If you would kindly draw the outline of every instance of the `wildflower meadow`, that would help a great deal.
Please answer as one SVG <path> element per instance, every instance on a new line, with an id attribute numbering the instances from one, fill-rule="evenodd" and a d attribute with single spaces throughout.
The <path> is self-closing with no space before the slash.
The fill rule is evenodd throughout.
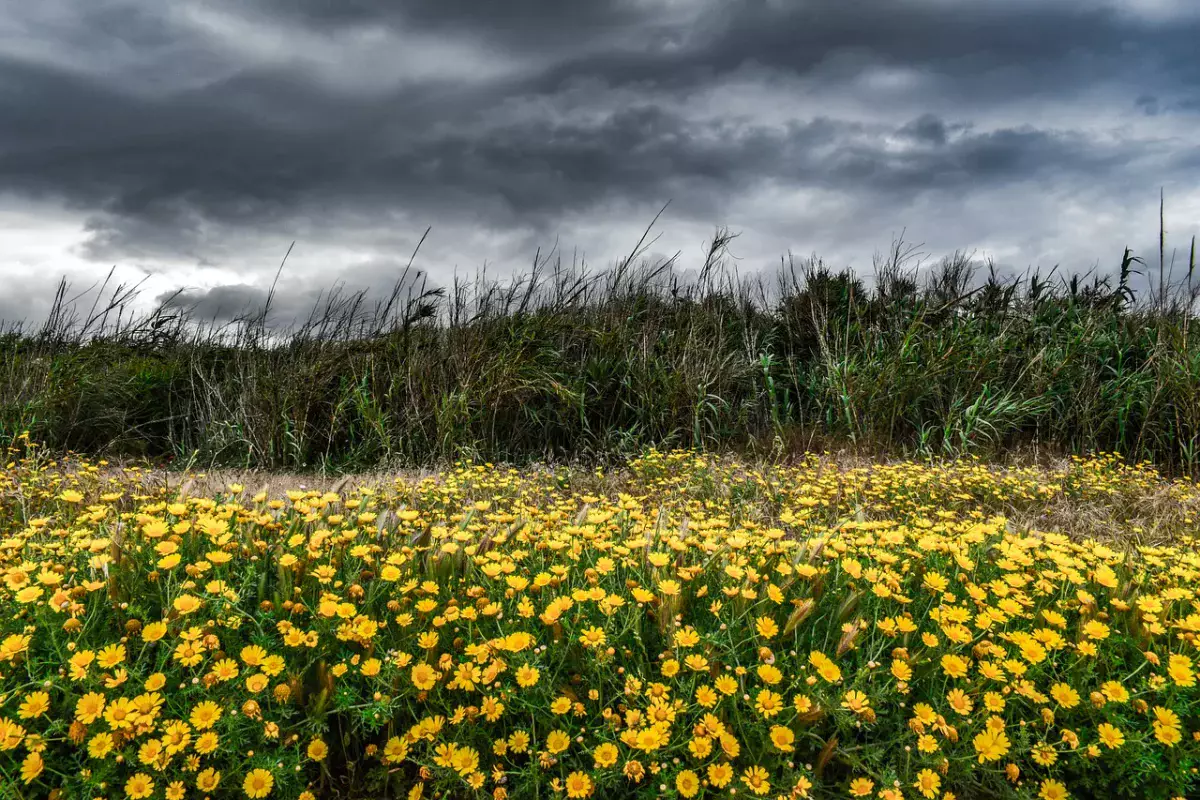
<path id="1" fill-rule="evenodd" d="M 686 452 L 648 452 L 613 470 L 457 464 L 441 472 L 313 487 L 156 472 L 150 468 L 47 455 L 25 440 L 12 449 L 0 477 L 0 798 L 252 798 L 733 798 L 1180 798 L 1200 796 L 1199 563 L 1194 534 L 1200 487 L 1106 455 L 1039 467 L 1002 468 L 977 462 L 844 464 L 814 455 L 786 465 L 758 465 Z"/>

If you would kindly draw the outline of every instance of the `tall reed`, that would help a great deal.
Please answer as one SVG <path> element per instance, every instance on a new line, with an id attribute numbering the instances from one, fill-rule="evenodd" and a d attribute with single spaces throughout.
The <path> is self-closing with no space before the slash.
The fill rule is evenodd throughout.
<path id="1" fill-rule="evenodd" d="M 1035 271 L 1005 279 L 959 252 L 929 269 L 917 269 L 915 248 L 896 241 L 866 279 L 814 259 L 783 258 L 775 275 L 740 276 L 725 257 L 732 234 L 719 230 L 698 273 L 684 281 L 674 260 L 654 264 L 644 257 L 645 241 L 613 268 L 599 272 L 541 255 L 527 273 L 502 282 L 481 278 L 432 289 L 410 266 L 383 300 L 334 289 L 302 321 L 283 330 L 273 325 L 271 304 L 222 325 L 198 318 L 194 310 L 169 299 L 150 313 L 132 314 L 136 287 L 114 287 L 85 312 L 67 302 L 67 286 L 61 284 L 52 313 L 40 328 L 10 326 L 0 337 L 0 442 L 28 432 L 53 447 L 96 453 L 179 458 L 193 463 L 332 471 L 470 457 L 509 460 L 618 457 L 652 444 L 783 452 L 833 442 L 914 454 L 994 453 L 1017 446 L 1056 452 L 1114 451 L 1182 473 L 1200 473 L 1200 340 L 1194 331 L 1194 243 L 1186 275 L 1171 281 L 1126 250 L 1115 274 L 1062 277 Z"/>

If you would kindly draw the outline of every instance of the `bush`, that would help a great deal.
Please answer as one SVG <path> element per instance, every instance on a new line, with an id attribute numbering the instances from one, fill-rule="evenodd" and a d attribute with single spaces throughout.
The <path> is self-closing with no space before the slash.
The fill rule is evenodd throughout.
<path id="1" fill-rule="evenodd" d="M 842 467 L 814 457 L 792 466 L 760 467 L 685 453 L 649 453 L 616 473 L 461 465 L 442 474 L 333 491 L 297 487 L 282 494 L 195 476 L 169 489 L 157 472 L 39 456 L 36 449 L 14 456 L 0 480 L 0 798 L 681 797 L 1039 798 L 1182 797 L 1200 793 L 1200 693 L 1195 678 L 1200 562 L 1190 532 L 1199 488 L 1105 456 L 1045 469 L 990 469 L 973 462 Z M 1085 515 L 1106 513 L 1114 540 L 1107 543 L 1027 528 L 1065 503 Z M 1156 532 L 1135 515 L 1156 508 Z"/>
<path id="2" fill-rule="evenodd" d="M 1134 294 L 1136 260 L 1127 250 L 1112 278 L 1050 280 L 1034 274 L 1007 279 L 984 272 L 961 252 L 921 272 L 909 265 L 915 254 L 898 243 L 869 284 L 814 260 L 784 264 L 778 275 L 741 278 L 722 268 L 723 233 L 696 281 L 684 282 L 660 264 L 594 273 L 543 264 L 503 286 L 485 282 L 432 289 L 405 273 L 391 302 L 371 307 L 364 295 L 327 294 L 308 319 L 290 328 L 257 312 L 219 325 L 170 303 L 143 317 L 119 305 L 78 318 L 59 306 L 43 327 L 0 335 L 0 443 L 26 432 L 56 448 L 96 454 L 176 457 L 193 464 L 335 471 L 427 464 L 463 457 L 520 462 L 557 459 L 622 460 L 649 446 L 742 451 L 755 458 L 829 442 L 867 452 L 986 456 L 1026 447 L 1058 454 L 1116 450 L 1177 473 L 1200 474 L 1200 326 L 1195 325 L 1194 263 L 1175 286 Z"/>

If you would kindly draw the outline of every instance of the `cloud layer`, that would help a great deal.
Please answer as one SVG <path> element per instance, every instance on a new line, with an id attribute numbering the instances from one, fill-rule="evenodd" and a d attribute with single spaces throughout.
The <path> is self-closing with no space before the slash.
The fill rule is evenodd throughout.
<path id="1" fill-rule="evenodd" d="M 488 263 L 498 272 L 528 266 L 537 248 L 554 244 L 601 265 L 625 253 L 660 207 L 670 201 L 656 248 L 698 260 L 702 241 L 721 223 L 744 232 L 734 249 L 746 269 L 764 268 L 790 250 L 860 267 L 902 227 L 932 252 L 974 248 L 1018 269 L 1033 264 L 1081 269 L 1118 260 L 1123 245 L 1148 248 L 1156 237 L 1158 189 L 1168 195 L 1168 230 L 1183 243 L 1200 221 L 1200 152 L 1193 133 L 1200 114 L 1200 8 L 1187 0 L 1087 3 L 1064 0 L 584 0 L 341 0 L 186 0 L 168 4 L 134 0 L 4 2 L 0 8 L 0 222 L 20 220 L 0 237 L 0 319 L 35 315 L 41 291 L 62 273 L 86 283 L 115 265 L 158 295 L 181 288 L 198 297 L 251 298 L 265 292 L 290 241 L 298 242 L 281 291 L 298 302 L 341 278 L 352 284 L 405 261 L 427 227 L 433 227 L 418 263 L 435 282 Z"/>

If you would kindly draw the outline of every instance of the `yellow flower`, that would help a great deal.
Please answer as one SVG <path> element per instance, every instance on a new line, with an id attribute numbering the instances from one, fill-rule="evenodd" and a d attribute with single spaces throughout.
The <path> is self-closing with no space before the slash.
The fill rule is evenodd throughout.
<path id="1" fill-rule="evenodd" d="M 138 800 L 149 797 L 154 793 L 154 783 L 150 776 L 140 772 L 133 775 L 125 784 L 125 795 L 132 800 Z"/>
<path id="2" fill-rule="evenodd" d="M 247 797 L 255 799 L 269 796 L 274 785 L 274 777 L 270 772 L 264 769 L 259 768 L 251 771 L 247 774 L 243 782 L 243 790 Z"/>
<path id="3" fill-rule="evenodd" d="M 676 791 L 684 798 L 690 798 L 695 796 L 699 791 L 700 786 L 699 775 L 690 769 L 686 769 L 677 774 L 675 782 Z"/>
<path id="4" fill-rule="evenodd" d="M 779 633 L 779 627 L 771 617 L 762 616 L 756 619 L 755 628 L 759 636 L 765 639 L 771 639 Z"/>
<path id="5" fill-rule="evenodd" d="M 789 728 L 784 726 L 776 725 L 771 727 L 769 734 L 772 743 L 776 749 L 782 752 L 790 752 L 794 750 L 795 733 Z"/>
<path id="6" fill-rule="evenodd" d="M 227 658 L 219 661 L 212 666 L 212 674 L 218 681 L 225 682 L 236 678 L 240 673 L 240 668 L 235 660 Z"/>
<path id="7" fill-rule="evenodd" d="M 699 642 L 700 637 L 693 627 L 689 627 L 676 631 L 674 639 L 676 647 L 683 648 L 693 647 Z"/>
<path id="8" fill-rule="evenodd" d="M 210 754 L 216 750 L 219 744 L 219 737 L 216 732 L 209 730 L 197 737 L 193 748 L 200 754 Z"/>
<path id="9" fill-rule="evenodd" d="M 561 730 L 553 730 L 547 735 L 546 742 L 546 749 L 551 753 L 557 754 L 563 752 L 568 749 L 571 740 L 569 734 Z"/>
<path id="10" fill-rule="evenodd" d="M 783 700 L 780 695 L 764 688 L 756 695 L 755 702 L 755 709 L 765 718 L 771 718 L 777 715 L 783 709 Z"/>
<path id="11" fill-rule="evenodd" d="M 1078 705 L 1080 701 L 1080 696 L 1078 692 L 1068 685 L 1060 682 L 1053 685 L 1050 689 L 1050 695 L 1061 707 L 1069 709 Z"/>
<path id="12" fill-rule="evenodd" d="M 423 663 L 419 663 L 412 668 L 410 672 L 410 678 L 415 687 L 420 690 L 425 691 L 431 690 L 436 684 L 440 676 L 436 670 L 428 664 Z"/>
<path id="13" fill-rule="evenodd" d="M 157 739 L 150 739 L 141 745 L 138 751 L 138 761 L 143 764 L 148 765 L 152 764 L 162 757 L 164 749 L 161 741 Z"/>
<path id="14" fill-rule="evenodd" d="M 712 739 L 706 736 L 693 736 L 688 745 L 689 752 L 697 759 L 705 759 L 712 752 L 713 744 Z"/>
<path id="15" fill-rule="evenodd" d="M 665 742 L 665 738 L 664 731 L 657 727 L 652 726 L 639 730 L 634 734 L 630 743 L 634 748 L 649 752 L 653 752 L 662 746 Z"/>
<path id="16" fill-rule="evenodd" d="M 771 790 L 768 773 L 765 769 L 759 766 L 748 767 L 743 773 L 742 781 L 754 795 L 765 795 Z"/>
<path id="17" fill-rule="evenodd" d="M 968 673 L 970 665 L 968 661 L 959 656 L 951 654 L 947 654 L 942 656 L 940 663 L 945 674 L 952 678 L 960 678 L 965 677 Z"/>
<path id="18" fill-rule="evenodd" d="M 1034 640 L 1028 639 L 1020 643 L 1019 647 L 1022 658 L 1032 664 L 1038 664 L 1045 660 L 1047 655 L 1047 651 L 1041 644 Z"/>
<path id="19" fill-rule="evenodd" d="M 596 768 L 606 768 L 615 764 L 619 755 L 617 747 L 610 743 L 605 743 L 596 747 L 593 752 L 593 756 Z"/>
<path id="20" fill-rule="evenodd" d="M 953 710 L 957 713 L 963 716 L 970 714 L 974 706 L 973 702 L 969 696 L 960 689 L 953 689 L 947 695 L 947 700 Z"/>
<path id="21" fill-rule="evenodd" d="M 866 797 L 870 795 L 874 788 L 874 782 L 868 778 L 862 777 L 853 779 L 849 786 L 849 792 L 852 797 Z"/>
<path id="22" fill-rule="evenodd" d="M 1103 683 L 1100 688 L 1103 695 L 1111 702 L 1126 703 L 1129 699 L 1130 695 L 1123 685 L 1116 681 L 1111 680 Z"/>
<path id="23" fill-rule="evenodd" d="M 190 614 L 196 611 L 203 605 L 203 601 L 198 597 L 188 594 L 184 594 L 174 600 L 173 605 L 174 609 L 182 615 Z"/>
<path id="24" fill-rule="evenodd" d="M 939 775 L 931 769 L 926 768 L 921 770 L 917 775 L 917 780 L 913 785 L 924 798 L 935 798 L 941 784 L 941 780 Z"/>
<path id="25" fill-rule="evenodd" d="M 823 653 L 819 651 L 810 652 L 809 661 L 817 670 L 819 675 L 826 681 L 832 683 L 841 679 L 842 674 L 840 668 L 827 656 Z"/>
<path id="26" fill-rule="evenodd" d="M 77 701 L 75 709 L 75 718 L 85 724 L 90 724 L 100 717 L 104 709 L 106 701 L 104 695 L 96 692 L 91 692 L 83 696 Z"/>
<path id="27" fill-rule="evenodd" d="M 1006 755 L 1010 747 L 1010 741 L 1002 729 L 998 730 L 990 727 L 973 737 L 973 745 L 978 757 L 979 763 L 986 763 L 997 760 Z"/>
<path id="28" fill-rule="evenodd" d="M 457 747 L 450 759 L 450 766 L 462 776 L 467 776 L 477 770 L 479 763 L 479 757 L 477 752 L 473 748 L 467 747 Z"/>
<path id="29" fill-rule="evenodd" d="M 315 761 L 321 761 L 328 755 L 328 748 L 325 742 L 319 738 L 314 738 L 309 743 L 306 750 L 307 757 Z"/>
<path id="30" fill-rule="evenodd" d="M 189 720 L 194 728 L 201 730 L 206 730 L 213 727 L 221 717 L 223 712 L 221 707 L 215 701 L 202 701 L 195 706 L 190 713 Z"/>
<path id="31" fill-rule="evenodd" d="M 1174 726 L 1166 725 L 1156 721 L 1152 726 L 1154 731 L 1155 737 L 1159 742 L 1168 747 L 1173 747 L 1183 739 L 1179 728 Z"/>
<path id="32" fill-rule="evenodd" d="M 528 688 L 537 684 L 540 676 L 540 672 L 537 668 L 527 665 L 523 665 L 517 669 L 516 676 L 518 685 L 523 688 Z"/>
<path id="33" fill-rule="evenodd" d="M 1056 780 L 1048 779 L 1041 782 L 1038 797 L 1042 800 L 1065 800 L 1070 796 L 1064 785 Z"/>
<path id="34" fill-rule="evenodd" d="M 21 634 L 13 634 L 4 638 L 0 645 L 0 662 L 9 661 L 13 661 L 19 656 L 27 651 L 32 640 L 32 636 Z"/>
<path id="35" fill-rule="evenodd" d="M 1196 679 L 1191 660 L 1186 656 L 1179 654 L 1171 654 L 1168 659 L 1168 666 L 1167 671 L 1168 675 L 1175 684 L 1182 687 L 1190 687 L 1196 685 Z"/>
<path id="36" fill-rule="evenodd" d="M 577 771 L 569 774 L 566 780 L 566 789 L 567 797 L 572 798 L 587 798 L 592 794 L 594 786 L 590 777 L 585 773 Z"/>
<path id="37" fill-rule="evenodd" d="M 1058 755 L 1057 751 L 1051 746 L 1043 742 L 1035 745 L 1031 748 L 1031 755 L 1034 762 L 1041 766 L 1049 766 L 1053 764 L 1057 761 Z"/>
<path id="38" fill-rule="evenodd" d="M 869 698 L 863 693 L 857 690 L 851 690 L 845 693 L 841 706 L 857 714 L 862 714 L 869 709 Z"/>
<path id="39" fill-rule="evenodd" d="M 783 679 L 783 673 L 772 664 L 761 664 L 755 669 L 760 680 L 769 685 L 776 685 Z"/>
<path id="40" fill-rule="evenodd" d="M 384 759 L 386 763 L 393 764 L 401 762 L 407 757 L 409 748 L 408 743 L 397 736 L 393 736 L 387 742 L 384 747 Z"/>
<path id="41" fill-rule="evenodd" d="M 580 643 L 589 648 L 595 648 L 603 646 L 606 642 L 606 635 L 602 628 L 594 626 L 584 629 L 579 638 Z"/>
<path id="42" fill-rule="evenodd" d="M 32 719 L 40 717 L 49 709 L 49 697 L 48 693 L 41 691 L 37 691 L 26 694 L 23 701 L 18 708 L 18 717 L 22 719 Z"/>
<path id="43" fill-rule="evenodd" d="M 1122 746 L 1125 741 L 1124 735 L 1120 729 L 1108 722 L 1099 724 L 1097 732 L 1100 743 L 1109 749 L 1116 749 Z"/>
<path id="44" fill-rule="evenodd" d="M 732 780 L 733 774 L 733 768 L 727 763 L 722 762 L 710 764 L 707 768 L 707 777 L 710 784 L 719 789 L 724 788 Z"/>
<path id="45" fill-rule="evenodd" d="M 464 662 L 453 669 L 453 678 L 447 686 L 452 689 L 459 689 L 472 692 L 483 679 L 483 673 L 478 666 L 472 663 Z"/>
<path id="46" fill-rule="evenodd" d="M 167 632 L 167 625 L 159 620 L 148 624 L 143 627 L 141 633 L 142 639 L 147 642 L 155 642 L 161 640 Z"/>
<path id="47" fill-rule="evenodd" d="M 719 697 L 715 690 L 711 686 L 703 685 L 696 688 L 694 695 L 697 703 L 704 708 L 711 708 L 717 704 Z"/>
<path id="48" fill-rule="evenodd" d="M 27 784 L 30 783 L 42 774 L 44 768 L 44 764 L 41 754 L 35 751 L 29 753 L 22 762 L 20 773 L 23 783 Z"/>
<path id="49" fill-rule="evenodd" d="M 163 743 L 167 753 L 174 754 L 180 752 L 186 748 L 191 741 L 190 725 L 182 721 L 174 721 L 167 724 L 163 732 Z"/>
<path id="50" fill-rule="evenodd" d="M 115 745 L 113 736 L 106 732 L 95 734 L 89 741 L 88 748 L 88 753 L 91 758 L 98 759 L 104 759 L 109 753 L 113 751 Z"/>

